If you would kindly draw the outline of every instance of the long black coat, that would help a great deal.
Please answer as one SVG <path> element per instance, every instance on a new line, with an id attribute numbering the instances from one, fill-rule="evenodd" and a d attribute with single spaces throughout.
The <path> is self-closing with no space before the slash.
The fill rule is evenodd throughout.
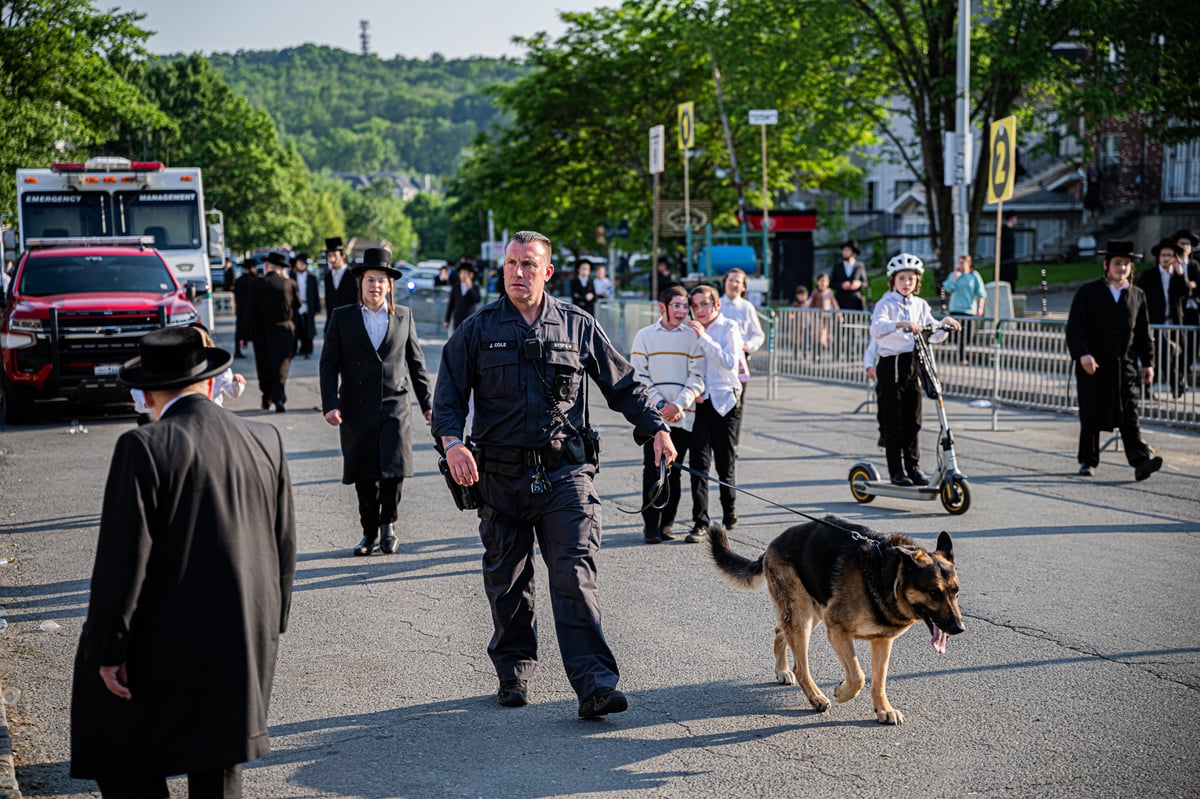
<path id="1" fill-rule="evenodd" d="M 272 272 L 250 284 L 245 322 L 251 333 L 258 379 L 264 386 L 286 381 L 295 349 L 295 317 L 300 304 L 299 292 L 295 282 L 278 272 Z"/>
<path id="2" fill-rule="evenodd" d="M 1171 274 L 1168 283 L 1168 296 L 1164 296 L 1159 267 L 1156 265 L 1138 275 L 1134 282 L 1145 294 L 1149 320 L 1151 324 L 1168 324 L 1183 325 L 1184 305 L 1189 295 L 1188 279 L 1182 274 Z"/>
<path id="3" fill-rule="evenodd" d="M 350 305 L 357 305 L 359 300 L 358 291 L 358 283 L 348 265 L 338 285 L 335 289 L 331 269 L 326 272 L 323 279 L 325 295 L 325 308 L 327 313 L 325 326 L 328 330 L 333 313 L 336 308 Z"/>
<path id="4" fill-rule="evenodd" d="M 281 436 L 273 426 L 241 420 L 200 395 L 184 395 L 157 421 L 129 431 L 118 438 L 106 485 L 88 611 L 75 662 L 71 717 L 71 775 L 78 778 L 163 776 L 245 762 L 269 752 L 267 713 L 280 634 L 286 630 L 295 568 L 296 536 L 291 485 Z M 119 699 L 105 688 L 98 667 L 126 663 L 132 700 Z"/>
<path id="5" fill-rule="evenodd" d="M 320 380 L 323 414 L 335 409 L 341 410 L 343 421 L 339 429 L 344 462 L 343 482 L 347 484 L 380 479 L 410 477 L 414 471 L 410 417 L 411 387 L 423 412 L 431 408 L 431 386 L 410 309 L 400 306 L 394 307 L 387 331 L 378 351 L 373 348 L 362 317 L 361 305 L 339 307 L 331 312 L 320 360 Z"/>
<path id="6" fill-rule="evenodd" d="M 464 295 L 460 282 L 456 281 L 451 285 L 445 317 L 445 322 L 452 322 L 455 329 L 477 309 L 481 299 L 480 289 L 473 284 Z"/>
<path id="7" fill-rule="evenodd" d="M 1116 303 L 1104 279 L 1082 285 L 1073 299 L 1066 330 L 1068 348 L 1075 365 L 1081 427 L 1085 430 L 1111 430 L 1119 426 L 1124 408 L 1136 402 L 1139 378 L 1135 357 L 1145 364 L 1153 364 L 1153 342 L 1150 336 L 1145 294 L 1135 285 L 1123 292 Z M 1080 358 L 1088 353 L 1097 361 L 1098 367 L 1095 375 L 1088 375 L 1079 364 Z"/>
<path id="8" fill-rule="evenodd" d="M 843 262 L 839 260 L 830 270 L 830 282 L 834 290 L 838 307 L 845 310 L 864 310 L 863 289 L 851 291 L 839 288 L 845 280 L 855 280 L 860 281 L 865 289 L 868 280 L 865 266 L 860 262 L 856 261 L 851 275 L 847 277 Z"/>

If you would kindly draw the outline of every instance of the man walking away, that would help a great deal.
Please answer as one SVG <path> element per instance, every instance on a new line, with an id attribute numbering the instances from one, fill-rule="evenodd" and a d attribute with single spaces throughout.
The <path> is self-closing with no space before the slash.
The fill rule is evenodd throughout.
<path id="1" fill-rule="evenodd" d="M 251 284 L 247 304 L 247 323 L 253 337 L 256 369 L 262 395 L 262 410 L 268 410 L 272 404 L 277 413 L 285 413 L 286 383 L 295 347 L 295 316 L 301 302 L 296 284 L 283 274 L 289 262 L 282 253 L 270 252 L 265 262 L 267 273 L 263 278 Z"/>
<path id="2" fill-rule="evenodd" d="M 269 753 L 267 716 L 280 635 L 286 630 L 295 568 L 296 532 L 290 480 L 281 436 L 273 426 L 246 421 L 221 409 L 207 398 L 213 380 L 233 361 L 226 351 L 204 347 L 200 330 L 177 326 L 148 333 L 139 344 L 140 355 L 123 366 L 119 377 L 127 387 L 141 389 L 156 421 L 124 433 L 117 440 L 105 489 L 88 609 L 75 661 L 71 709 L 71 777 L 97 780 L 103 799 L 158 799 L 168 797 L 167 776 L 187 773 L 189 799 L 240 799 L 243 763 Z"/>

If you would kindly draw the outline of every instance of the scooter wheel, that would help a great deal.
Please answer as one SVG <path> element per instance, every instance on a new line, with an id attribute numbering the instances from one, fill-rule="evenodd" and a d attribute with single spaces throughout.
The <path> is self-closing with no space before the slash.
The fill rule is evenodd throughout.
<path id="1" fill-rule="evenodd" d="M 866 491 L 865 483 L 878 480 L 879 476 L 874 468 L 868 464 L 859 464 L 854 465 L 849 473 L 849 482 L 851 494 L 856 501 L 863 504 L 871 502 L 876 497 Z"/>
<path id="2" fill-rule="evenodd" d="M 954 477 L 943 483 L 940 489 L 940 499 L 946 511 L 954 515 L 964 514 L 969 509 L 971 502 L 971 493 L 969 485 L 965 479 L 958 477 Z"/>

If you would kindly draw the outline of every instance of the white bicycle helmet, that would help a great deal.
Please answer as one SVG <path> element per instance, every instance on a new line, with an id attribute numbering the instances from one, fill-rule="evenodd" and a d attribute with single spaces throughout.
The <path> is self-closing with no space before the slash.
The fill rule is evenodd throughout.
<path id="1" fill-rule="evenodd" d="M 901 271 L 914 271 L 919 275 L 923 275 L 924 267 L 922 260 L 915 255 L 903 252 L 891 258 L 888 262 L 886 268 L 887 275 L 890 276 Z"/>

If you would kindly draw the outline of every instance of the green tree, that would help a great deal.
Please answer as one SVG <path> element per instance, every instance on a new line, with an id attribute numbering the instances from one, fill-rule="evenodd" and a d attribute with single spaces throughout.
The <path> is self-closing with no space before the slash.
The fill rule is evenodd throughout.
<path id="1" fill-rule="evenodd" d="M 440 258 L 448 261 L 455 260 L 458 254 L 451 246 L 452 219 L 447 201 L 439 195 L 428 193 L 421 193 L 405 204 L 404 211 L 411 221 L 414 230 L 420 242 L 420 259 Z"/>
<path id="2" fill-rule="evenodd" d="M 254 109 L 246 98 L 234 94 L 202 55 L 196 54 L 184 59 L 148 63 L 142 78 L 147 93 L 177 125 L 171 130 L 146 131 L 129 125 L 110 147 L 135 152 L 139 157 L 160 159 L 178 165 L 198 166 L 204 171 L 206 203 L 223 211 L 230 249 L 243 251 L 262 246 L 308 242 L 315 236 L 304 210 L 313 206 L 310 176 L 294 145 L 285 145 L 268 113 Z"/>
<path id="3" fill-rule="evenodd" d="M 495 209 L 500 228 L 536 227 L 567 249 L 593 248 L 596 225 L 628 218 L 634 231 L 631 244 L 645 246 L 651 237 L 652 177 L 648 172 L 647 131 L 655 124 L 667 125 L 667 171 L 662 177 L 663 198 L 683 197 L 682 158 L 676 146 L 676 104 L 695 102 L 695 145 L 690 162 L 690 196 L 712 201 L 718 227 L 736 225 L 737 193 L 718 110 L 709 50 L 727 76 L 724 92 L 736 153 L 758 153 L 759 131 L 748 124 L 747 110 L 773 106 L 781 109 L 781 123 L 772 133 L 770 172 L 771 195 L 795 187 L 851 191 L 862 175 L 849 154 L 872 139 L 871 125 L 842 113 L 836 101 L 855 84 L 840 75 L 836 79 L 807 44 L 805 26 L 828 19 L 827 6 L 776 4 L 788 14 L 781 21 L 734 0 L 628 0 L 619 8 L 563 16 L 568 30 L 553 43 L 542 33 L 522 41 L 529 49 L 530 74 L 492 90 L 508 121 L 503 130 L 479 137 L 452 193 L 459 195 L 458 218 L 465 220 L 485 209 Z M 742 168 L 757 162 L 743 159 Z"/>
<path id="4" fill-rule="evenodd" d="M 342 205 L 345 210 L 346 228 L 353 235 L 360 238 L 386 240 L 392 245 L 394 260 L 408 260 L 419 248 L 419 241 L 411 220 L 404 212 L 405 203 L 396 193 L 396 184 L 390 179 L 379 179 L 366 188 L 356 191 L 346 186 L 342 194 Z"/>
<path id="5" fill-rule="evenodd" d="M 170 122 L 129 78 L 149 34 L 138 25 L 145 15 L 133 12 L 98 13 L 89 0 L 51 0 L 47 2 L 16 1 L 0 4 L 0 208 L 13 209 L 16 191 L 12 176 L 17 168 L 47 166 L 51 161 L 85 157 L 89 148 L 110 138 L 119 125 L 136 123 L 147 128 L 172 127 Z"/>

